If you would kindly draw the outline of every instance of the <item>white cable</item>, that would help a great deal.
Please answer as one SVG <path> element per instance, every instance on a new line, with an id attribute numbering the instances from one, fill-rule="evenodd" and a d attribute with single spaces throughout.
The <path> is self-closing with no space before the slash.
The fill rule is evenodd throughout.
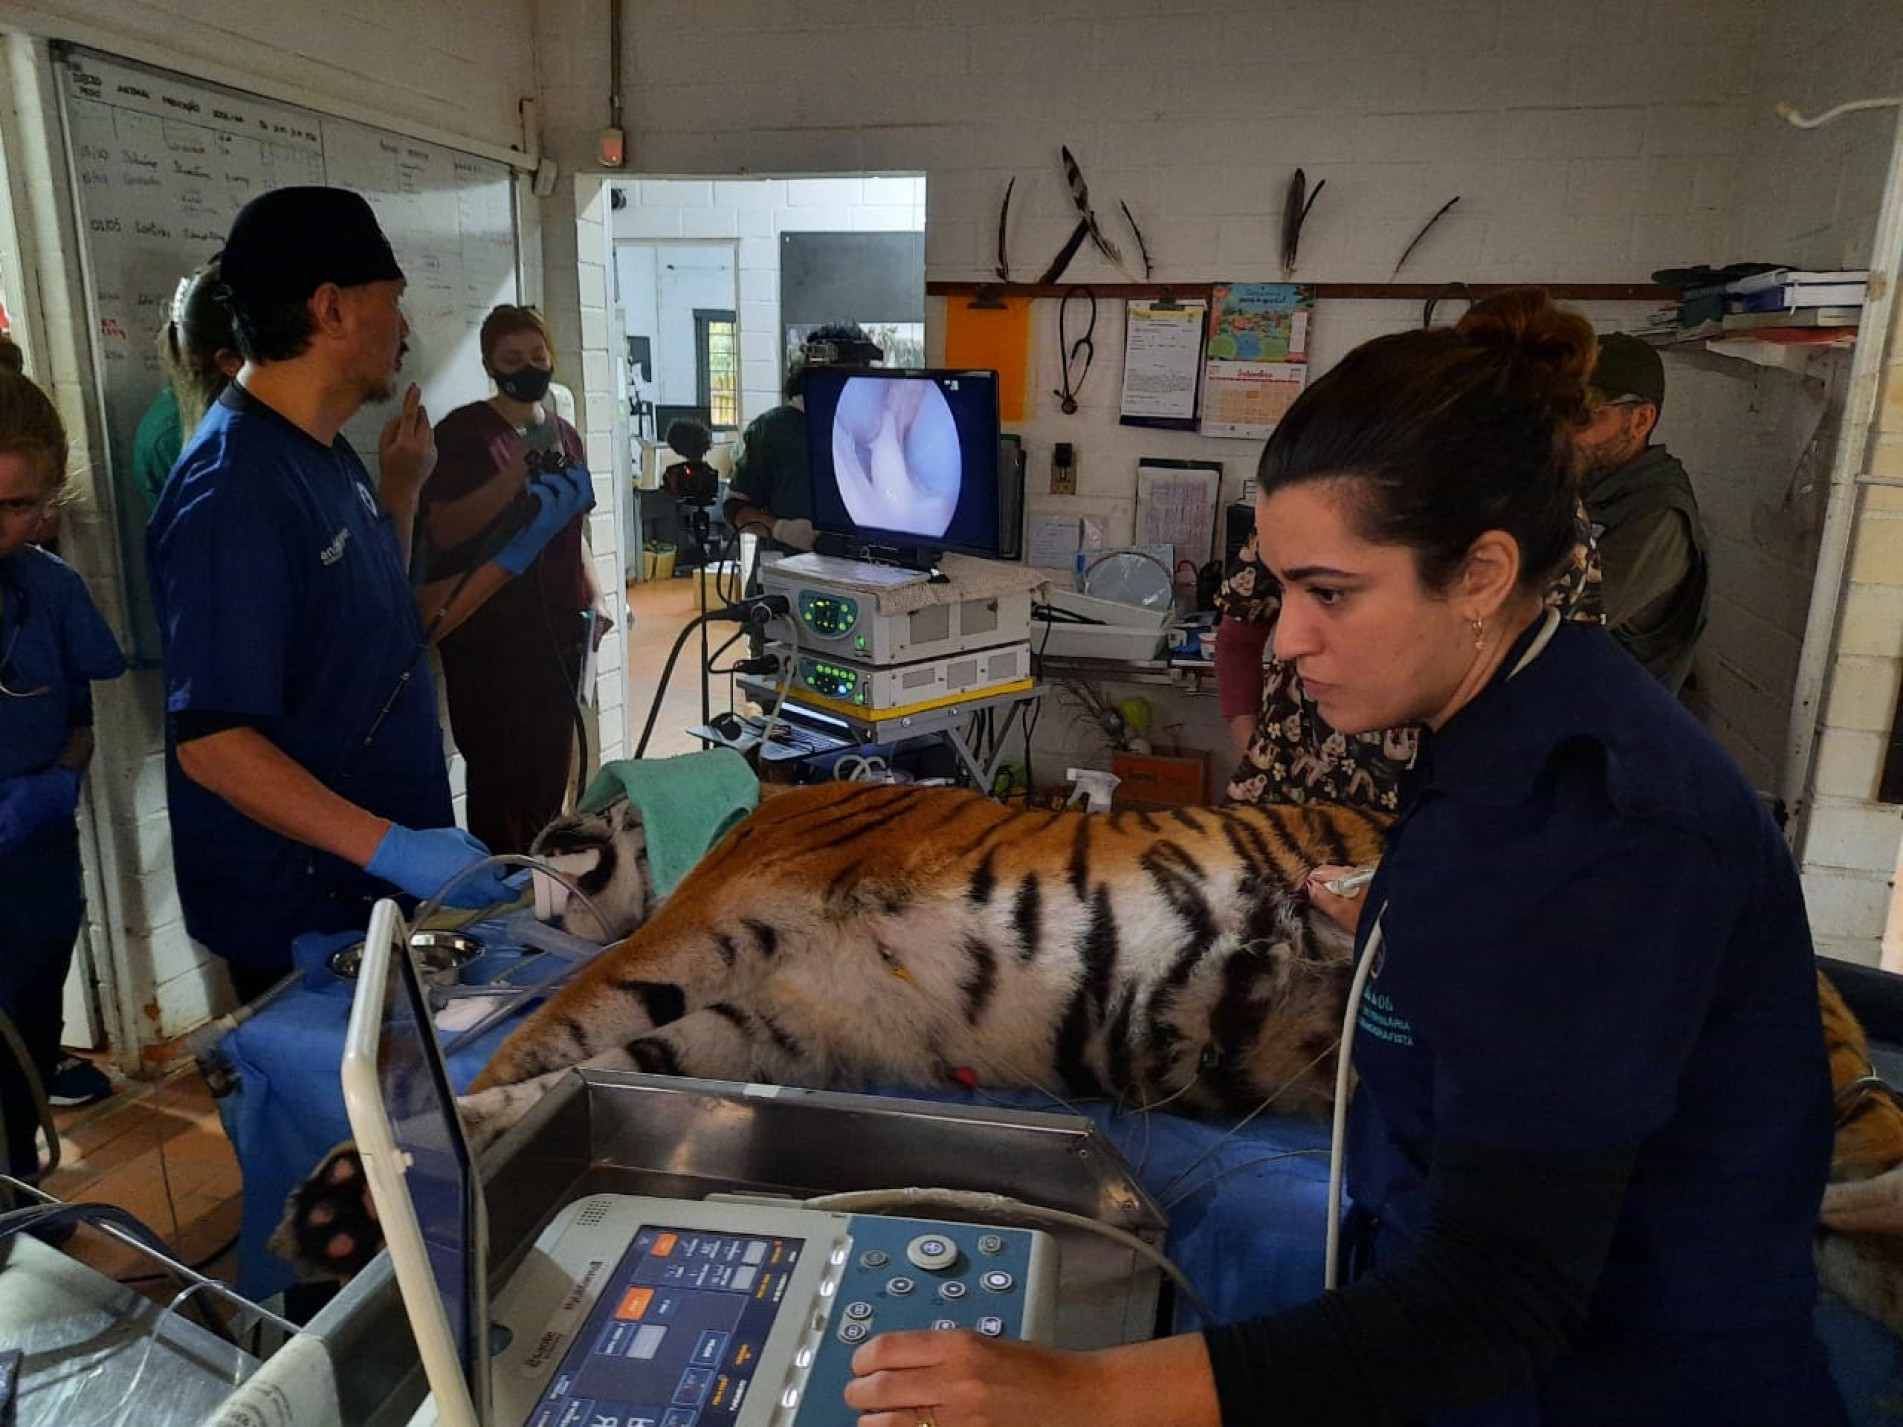
<path id="1" fill-rule="evenodd" d="M 1084 1216 L 1024 1201 L 996 1193 L 922 1187 L 851 1191 L 818 1196 L 801 1201 L 804 1209 L 843 1212 L 867 1212 L 937 1203 L 954 1205 L 993 1219 L 1001 1215 L 1018 1215 L 1081 1229 L 1107 1238 L 1139 1254 L 1169 1276 L 1204 1323 L 1215 1323 L 1214 1314 L 1183 1272 L 1168 1257 L 1135 1234 Z"/>
<path id="2" fill-rule="evenodd" d="M 137 1393 L 150 1362 L 155 1345 L 168 1322 L 188 1297 L 202 1289 L 211 1288 L 215 1291 L 223 1287 L 210 1280 L 189 1284 L 170 1300 L 155 1320 L 141 1347 L 137 1365 L 123 1393 L 117 1401 L 103 1413 L 83 1423 L 79 1427 L 106 1427 L 131 1420 L 127 1409 Z M 88 1379 L 99 1376 L 105 1371 L 103 1363 L 91 1369 Z"/>
<path id="3" fill-rule="evenodd" d="M 760 731 L 760 760 L 763 768 L 766 760 L 765 755 L 773 729 L 780 720 L 780 715 L 796 670 L 799 656 L 799 634 L 800 620 L 797 612 L 789 606 L 787 625 L 789 632 L 790 650 L 782 673 L 774 702 Z"/>
<path id="4" fill-rule="evenodd" d="M 1336 1079 L 1330 1150 L 1325 1249 L 1324 1288 L 1330 1291 L 1338 1286 L 1339 1275 L 1338 1255 L 1341 1223 L 1342 1184 L 1352 1051 L 1360 1004 L 1374 961 L 1382 942 L 1381 917 L 1385 912 L 1385 903 L 1375 921 L 1355 970 L 1343 1019 Z"/>
<path id="5" fill-rule="evenodd" d="M 1903 97 L 1852 101 L 1840 104 L 1814 117 L 1806 117 L 1787 101 L 1780 101 L 1773 106 L 1774 112 L 1792 125 L 1804 129 L 1812 129 L 1820 127 L 1849 112 L 1890 107 L 1903 107 Z"/>

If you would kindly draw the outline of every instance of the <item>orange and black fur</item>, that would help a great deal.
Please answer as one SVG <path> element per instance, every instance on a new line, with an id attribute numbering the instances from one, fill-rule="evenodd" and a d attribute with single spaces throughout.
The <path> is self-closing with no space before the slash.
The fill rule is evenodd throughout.
<path id="1" fill-rule="evenodd" d="M 839 783 L 774 795 L 705 857 L 665 902 L 655 905 L 640 820 L 626 802 L 551 825 L 537 845 L 545 853 L 595 855 L 579 882 L 603 920 L 571 902 L 568 928 L 614 945 L 506 1040 L 460 1105 L 473 1144 L 486 1146 L 575 1065 L 833 1088 L 946 1084 L 956 1074 L 988 1088 L 1033 1087 L 1066 1096 L 1106 1095 L 1189 1114 L 1249 1111 L 1266 1102 L 1285 1113 L 1323 1115 L 1332 1103 L 1336 1043 L 1351 970 L 1349 937 L 1310 909 L 1300 885 L 1313 865 L 1374 863 L 1382 851 L 1382 823 L 1331 805 L 1104 813 L 1013 811 L 971 792 Z M 1836 1151 L 1818 1255 L 1825 1280 L 1858 1307 L 1903 1330 L 1903 1106 L 1871 1075 L 1865 1033 L 1834 988 L 1820 976 L 1824 1024 L 1839 1101 Z M 378 1245 L 351 1153 L 339 1152 L 293 1197 L 279 1250 L 312 1272 L 353 1272 Z"/>
<path id="2" fill-rule="evenodd" d="M 549 854 L 599 850 L 597 866 L 579 879 L 608 923 L 640 924 L 514 1031 L 459 1103 L 473 1144 L 484 1147 L 576 1065 L 831 1088 L 946 1085 L 954 1076 L 986 1088 L 1038 1087 L 1064 1096 L 1112 1096 L 1141 1107 L 1167 1100 L 1175 1113 L 1245 1112 L 1269 1103 L 1283 1113 L 1323 1115 L 1332 1103 L 1336 1044 L 1351 971 L 1351 937 L 1311 908 L 1300 887 L 1314 865 L 1372 863 L 1382 851 L 1382 823 L 1332 806 L 1183 809 L 1159 812 L 1016 811 L 970 791 L 836 783 L 773 796 L 715 847 L 651 915 L 640 823 L 626 804 L 552 825 L 538 845 Z M 301 1257 L 348 1269 L 356 1260 L 323 1247 L 338 1231 L 340 1168 L 332 1163 L 298 1193 L 287 1229 L 300 1230 Z M 603 931 L 578 910 L 571 929 Z"/>
<path id="3" fill-rule="evenodd" d="M 1865 1030 L 1831 982 L 1819 973 L 1819 995 L 1835 1100 L 1836 1125 L 1830 1182 L 1825 1191 L 1817 1253 L 1821 1280 L 1849 1303 L 1903 1335 L 1903 1104 L 1873 1069 Z"/>

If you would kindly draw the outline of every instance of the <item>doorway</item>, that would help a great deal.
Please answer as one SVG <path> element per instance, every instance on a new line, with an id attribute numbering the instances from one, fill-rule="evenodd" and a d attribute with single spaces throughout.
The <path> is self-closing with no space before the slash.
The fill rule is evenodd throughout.
<path id="1" fill-rule="evenodd" d="M 624 572 L 631 583 L 664 569 L 686 578 L 695 561 L 681 558 L 682 511 L 661 489 L 665 467 L 678 457 L 665 443 L 670 421 L 688 418 L 707 427 L 713 443 L 706 457 L 725 483 L 746 424 L 782 403 L 790 333 L 825 322 L 857 321 L 888 351 L 887 365 L 923 365 L 925 178 L 922 174 L 865 174 L 816 177 L 577 177 L 582 304 L 592 306 L 589 283 L 599 281 L 607 320 L 600 347 L 591 350 L 592 329 L 584 331 L 583 366 L 604 362 L 613 387 L 610 402 Z M 631 752 L 658 689 L 635 677 L 626 690 L 627 748 Z M 736 562 L 733 535 L 718 524 L 718 503 L 710 511 L 708 561 L 717 567 Z M 684 658 L 672 678 L 697 686 L 700 676 Z M 650 547 L 670 545 L 672 559 L 642 559 Z M 712 703 L 725 707 L 728 691 L 718 677 Z M 590 428 L 604 431 L 609 423 L 591 408 Z"/>

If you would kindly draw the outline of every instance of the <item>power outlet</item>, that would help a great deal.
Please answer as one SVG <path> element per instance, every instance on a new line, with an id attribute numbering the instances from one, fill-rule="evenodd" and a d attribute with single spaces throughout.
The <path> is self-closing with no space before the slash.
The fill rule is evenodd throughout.
<path id="1" fill-rule="evenodd" d="M 1050 484 L 1050 493 L 1056 495 L 1075 495 L 1077 487 L 1077 459 L 1073 444 L 1066 442 L 1055 443 L 1053 451 Z"/>

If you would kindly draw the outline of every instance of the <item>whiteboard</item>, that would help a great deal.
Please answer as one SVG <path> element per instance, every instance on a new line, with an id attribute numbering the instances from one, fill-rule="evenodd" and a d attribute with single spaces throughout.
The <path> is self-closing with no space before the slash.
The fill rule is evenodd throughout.
<path id="1" fill-rule="evenodd" d="M 418 381 L 432 419 L 489 394 L 476 338 L 481 318 L 497 303 L 518 301 L 514 178 L 506 163 L 77 48 L 55 52 L 86 290 L 85 303 L 106 439 L 101 484 L 110 483 L 125 565 L 131 640 L 139 663 L 156 662 L 159 647 L 144 572 L 145 503 L 130 473 L 133 437 L 140 418 L 164 383 L 155 344 L 178 280 L 220 251 L 233 216 L 254 195 L 283 185 L 326 184 L 360 191 L 375 211 L 409 281 L 403 307 L 412 329 L 400 381 Z M 375 475 L 378 434 L 395 407 L 365 407 L 344 432 Z"/>

